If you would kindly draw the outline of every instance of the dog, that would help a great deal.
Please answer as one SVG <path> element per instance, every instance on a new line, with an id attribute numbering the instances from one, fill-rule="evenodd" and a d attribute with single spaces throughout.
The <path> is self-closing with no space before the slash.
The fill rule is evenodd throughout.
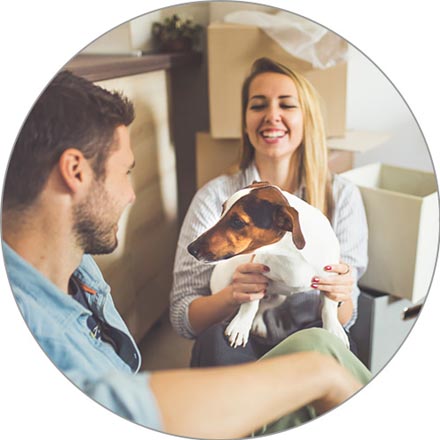
<path id="1" fill-rule="evenodd" d="M 339 242 L 328 219 L 316 208 L 299 198 L 267 182 L 253 182 L 253 184 L 236 192 L 224 203 L 221 218 L 216 224 L 187 246 L 188 252 L 200 261 L 216 264 L 211 277 L 210 284 L 211 292 L 215 293 L 231 284 L 233 275 L 237 266 L 251 261 L 269 266 L 271 271 L 264 275 L 269 278 L 266 298 L 241 304 L 237 313 L 226 328 L 225 333 L 232 347 L 246 346 L 251 332 L 262 337 L 267 337 L 267 329 L 263 319 L 264 312 L 270 308 L 280 305 L 289 295 L 310 290 L 311 279 L 315 276 L 330 276 L 324 270 L 325 266 L 334 263 L 339 263 L 340 255 Z M 323 328 L 336 335 L 349 348 L 348 337 L 337 317 L 337 303 L 321 293 Z"/>

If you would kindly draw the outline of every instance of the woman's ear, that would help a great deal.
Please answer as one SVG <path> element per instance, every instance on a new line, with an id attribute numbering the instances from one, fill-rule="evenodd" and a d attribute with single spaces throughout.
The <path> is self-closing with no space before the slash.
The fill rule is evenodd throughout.
<path id="1" fill-rule="evenodd" d="M 62 153 L 58 162 L 59 172 L 62 180 L 69 189 L 73 192 L 78 192 L 84 183 L 86 183 L 89 179 L 92 171 L 89 163 L 80 150 L 73 148 L 69 148 Z"/>

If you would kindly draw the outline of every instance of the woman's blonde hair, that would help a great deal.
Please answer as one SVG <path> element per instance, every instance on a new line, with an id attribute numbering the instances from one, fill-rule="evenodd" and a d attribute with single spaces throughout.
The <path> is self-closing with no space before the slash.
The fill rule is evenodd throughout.
<path id="1" fill-rule="evenodd" d="M 296 190 L 301 186 L 305 186 L 305 200 L 312 205 L 319 209 L 331 220 L 333 209 L 333 200 L 331 184 L 331 177 L 328 167 L 328 158 L 325 133 L 319 97 L 311 84 L 302 76 L 283 65 L 268 58 L 260 58 L 253 63 L 250 74 L 245 80 L 242 87 L 242 138 L 239 167 L 243 170 L 249 166 L 254 159 L 255 151 L 247 135 L 245 125 L 250 85 L 254 78 L 263 73 L 270 72 L 284 74 L 292 79 L 297 89 L 300 107 L 302 111 L 304 123 L 303 132 L 303 139 L 297 151 L 298 158 L 296 162 L 298 169 L 296 176 Z"/>

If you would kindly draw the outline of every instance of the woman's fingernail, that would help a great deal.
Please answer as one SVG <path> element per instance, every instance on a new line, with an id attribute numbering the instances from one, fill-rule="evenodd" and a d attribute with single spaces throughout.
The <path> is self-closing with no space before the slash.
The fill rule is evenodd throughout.
<path id="1" fill-rule="evenodd" d="M 316 289 L 318 287 L 317 284 L 313 283 L 312 282 L 311 287 Z"/>
<path id="2" fill-rule="evenodd" d="M 328 271 L 332 269 L 332 267 L 328 265 L 329 266 L 325 266 L 324 269 Z"/>
<path id="3" fill-rule="evenodd" d="M 314 282 L 318 283 L 320 281 L 318 277 L 314 277 L 312 280 L 312 282 Z"/>
<path id="4" fill-rule="evenodd" d="M 267 266 L 264 266 L 264 270 L 265 272 L 269 272 L 270 270 L 271 269 Z"/>

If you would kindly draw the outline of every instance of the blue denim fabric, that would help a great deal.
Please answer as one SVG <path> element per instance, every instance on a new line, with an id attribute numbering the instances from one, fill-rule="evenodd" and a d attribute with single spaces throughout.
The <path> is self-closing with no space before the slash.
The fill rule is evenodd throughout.
<path id="1" fill-rule="evenodd" d="M 149 387 L 150 374 L 145 372 L 137 374 L 141 363 L 140 353 L 124 322 L 114 306 L 109 287 L 105 282 L 99 269 L 91 256 L 85 255 L 75 274 L 79 281 L 97 293 L 87 295 L 87 299 L 94 313 L 101 319 L 128 336 L 121 351 L 123 360 L 108 343 L 95 339 L 88 328 L 87 319 L 91 313 L 78 302 L 60 290 L 37 270 L 23 259 L 4 242 L 2 242 L 6 270 L 16 301 L 27 324 L 40 346 L 57 367 L 76 385 L 92 398 L 117 414 L 144 426 L 160 430 L 162 425 L 155 398 Z"/>

